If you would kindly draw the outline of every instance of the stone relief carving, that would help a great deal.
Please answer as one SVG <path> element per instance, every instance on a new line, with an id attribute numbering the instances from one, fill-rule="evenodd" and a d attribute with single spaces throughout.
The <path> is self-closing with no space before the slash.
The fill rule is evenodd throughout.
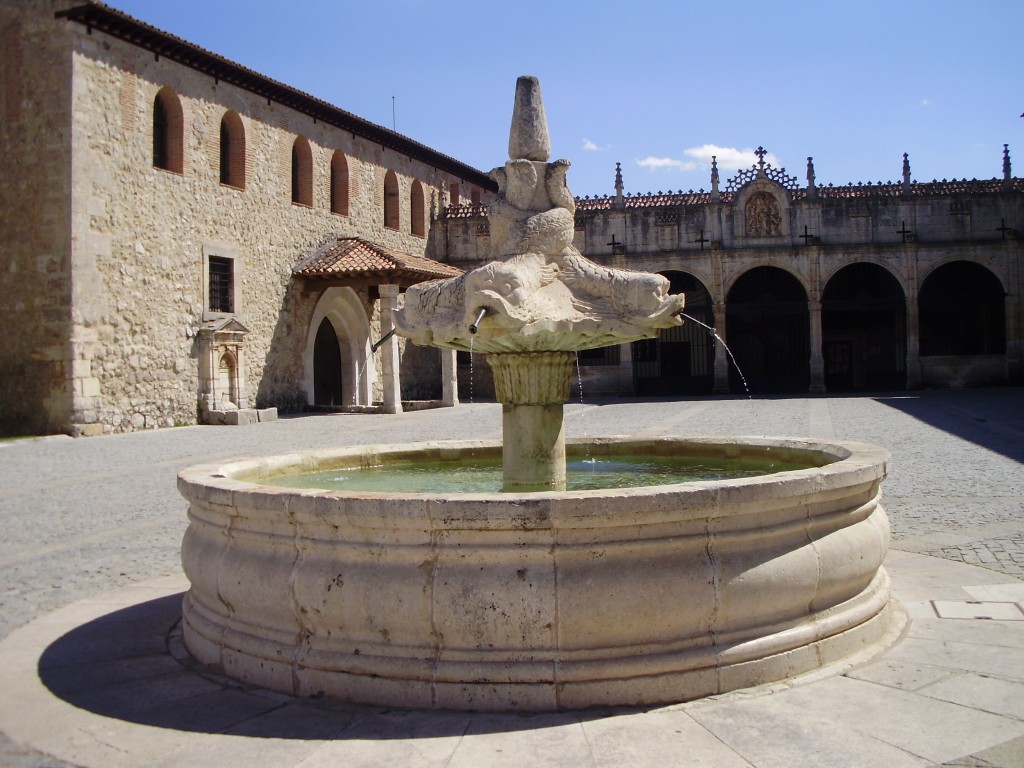
<path id="1" fill-rule="evenodd" d="M 775 197 L 768 192 L 755 192 L 747 202 L 745 208 L 745 227 L 747 236 L 764 236 L 781 234 L 781 215 L 779 205 Z"/>

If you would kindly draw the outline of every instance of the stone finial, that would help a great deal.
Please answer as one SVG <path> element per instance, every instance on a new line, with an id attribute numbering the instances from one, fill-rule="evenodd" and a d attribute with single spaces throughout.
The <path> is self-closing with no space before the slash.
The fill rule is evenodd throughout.
<path id="1" fill-rule="evenodd" d="M 808 198 L 813 199 L 817 196 L 816 179 L 815 171 L 813 163 L 813 157 L 809 156 L 807 158 L 807 171 L 806 173 Z"/>
<path id="2" fill-rule="evenodd" d="M 514 160 L 523 159 L 527 160 L 545 162 L 551 157 L 551 147 L 546 118 L 542 100 L 539 79 L 531 76 L 520 76 L 517 81 L 514 107 L 509 140 L 509 159 Z"/>
<path id="3" fill-rule="evenodd" d="M 719 200 L 720 196 L 719 187 L 719 173 L 716 156 L 712 156 L 711 171 L 711 188 L 710 199 L 713 201 Z"/>
<path id="4" fill-rule="evenodd" d="M 908 153 L 903 153 L 903 163 L 902 168 L 903 182 L 905 185 L 909 185 L 911 180 L 911 171 Z"/>
<path id="5" fill-rule="evenodd" d="M 1010 154 L 1008 148 L 1008 144 L 1004 144 L 1003 153 L 1003 162 L 1002 166 L 1004 186 L 1007 186 L 1012 179 L 1012 175 Z"/>
<path id="6" fill-rule="evenodd" d="M 615 191 L 615 201 L 617 205 L 623 202 L 623 195 L 624 187 L 621 169 L 621 163 L 616 161 L 615 184 L 614 183 Z"/>

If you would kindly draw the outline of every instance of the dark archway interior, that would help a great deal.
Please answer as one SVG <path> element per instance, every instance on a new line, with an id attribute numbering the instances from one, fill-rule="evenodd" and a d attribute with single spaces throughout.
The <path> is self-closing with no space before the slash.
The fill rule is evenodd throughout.
<path id="1" fill-rule="evenodd" d="M 734 368 L 730 370 L 730 391 L 744 393 L 744 377 L 751 394 L 790 393 L 807 393 L 810 381 L 809 309 L 806 292 L 797 279 L 783 270 L 773 267 L 758 267 L 743 274 L 734 284 L 727 297 L 727 341 L 742 375 Z"/>
<path id="2" fill-rule="evenodd" d="M 997 277 L 986 268 L 972 262 L 956 261 L 939 267 L 924 280 L 919 294 L 920 352 L 921 356 L 1005 354 L 1006 349 L 1005 293 Z"/>
<path id="3" fill-rule="evenodd" d="M 905 389 L 907 344 L 906 304 L 903 290 L 894 276 L 882 267 L 868 263 L 857 263 L 843 268 L 828 281 L 822 296 L 822 344 L 825 385 L 828 392 L 898 389 Z"/>
<path id="4" fill-rule="evenodd" d="M 329 319 L 324 318 L 319 327 L 315 338 L 313 356 L 314 378 L 314 404 L 318 406 L 341 406 L 343 398 L 342 391 L 342 364 L 339 340 Z"/>
<path id="5" fill-rule="evenodd" d="M 714 338 L 708 330 L 692 320 L 684 319 L 683 325 L 661 330 L 656 338 L 638 341 L 633 344 L 633 365 L 635 392 L 641 395 L 707 394 L 712 393 L 714 368 Z M 670 280 L 670 294 L 684 293 L 686 298 L 685 313 L 706 326 L 714 326 L 713 310 L 709 291 L 699 279 L 688 273 L 677 271 L 666 271 L 661 274 Z"/>

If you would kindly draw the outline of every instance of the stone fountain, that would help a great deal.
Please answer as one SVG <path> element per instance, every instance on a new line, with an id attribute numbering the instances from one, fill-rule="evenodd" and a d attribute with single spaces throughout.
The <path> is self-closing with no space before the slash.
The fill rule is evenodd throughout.
<path id="1" fill-rule="evenodd" d="M 597 438 L 566 445 L 562 420 L 576 351 L 650 336 L 681 321 L 682 297 L 667 295 L 667 282 L 659 276 L 599 267 L 573 249 L 573 199 L 565 183 L 567 160 L 552 162 L 539 86 L 534 78 L 518 80 L 508 163 L 493 172 L 501 191 L 489 214 L 495 261 L 456 278 L 410 289 L 395 322 L 399 332 L 419 343 L 487 353 L 503 408 L 503 442 L 450 442 L 353 448 L 253 458 L 184 470 L 178 486 L 191 505 L 181 556 L 191 587 L 183 602 L 183 641 L 197 659 L 249 684 L 289 693 L 392 706 L 532 711 L 676 702 L 791 677 L 876 645 L 893 633 L 888 578 L 882 565 L 890 533 L 880 498 L 888 455 L 875 446 L 851 442 L 756 438 Z M 298 490 L 274 484 L 281 474 L 328 469 L 346 471 L 411 459 L 436 461 L 454 473 L 463 460 L 502 455 L 504 493 L 407 493 Z M 800 467 L 757 477 L 575 492 L 564 491 L 566 453 L 605 455 L 700 456 L 739 462 L 758 456 Z"/>

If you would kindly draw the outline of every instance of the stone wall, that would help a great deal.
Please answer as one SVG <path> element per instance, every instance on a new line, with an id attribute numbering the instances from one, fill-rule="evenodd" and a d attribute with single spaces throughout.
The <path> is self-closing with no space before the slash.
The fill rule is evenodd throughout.
<path id="1" fill-rule="evenodd" d="M 66 23 L 72 34 L 74 182 L 71 217 L 75 245 L 73 293 L 74 333 L 82 358 L 72 430 L 91 434 L 196 422 L 197 377 L 196 342 L 199 324 L 209 317 L 204 255 L 234 259 L 235 315 L 250 331 L 245 341 L 245 373 L 250 404 L 293 410 L 306 406 L 302 364 L 312 313 L 322 289 L 292 279 L 292 266 L 331 235 L 356 236 L 406 252 L 424 254 L 429 239 L 410 234 L 409 190 L 415 178 L 424 185 L 426 210 L 437 210 L 451 182 L 450 175 L 295 111 L 97 32 L 89 36 L 80 25 Z M 179 97 L 184 115 L 184 164 L 180 174 L 153 167 L 153 105 L 157 92 L 166 85 Z M 245 129 L 245 189 L 220 184 L 219 123 L 228 108 L 239 114 Z M 313 206 L 291 202 L 291 149 L 297 135 L 307 138 L 312 150 Z M 330 213 L 329 184 L 331 158 L 336 150 L 343 152 L 349 168 L 349 215 Z M 399 230 L 385 228 L 381 204 L 385 169 L 397 172 L 401 204 Z"/>

